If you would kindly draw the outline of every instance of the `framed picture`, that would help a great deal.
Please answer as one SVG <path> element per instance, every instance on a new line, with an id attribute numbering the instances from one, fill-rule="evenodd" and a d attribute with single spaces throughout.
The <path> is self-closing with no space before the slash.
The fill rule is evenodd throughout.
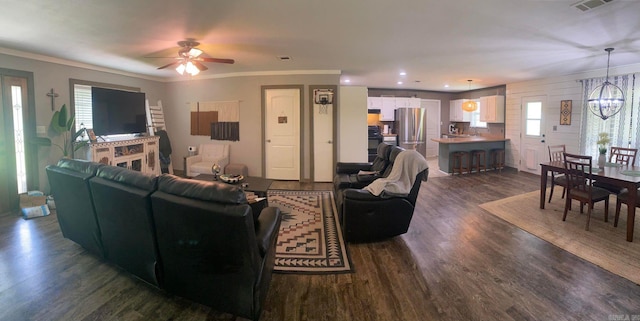
<path id="1" fill-rule="evenodd" d="M 94 143 L 97 142 L 97 139 L 95 134 L 93 130 L 94 129 L 86 129 L 86 131 L 88 135 L 90 142 Z"/>
<path id="2" fill-rule="evenodd" d="M 571 125 L 572 102 L 572 101 L 573 100 L 563 100 L 561 101 L 560 114 L 560 125 Z"/>

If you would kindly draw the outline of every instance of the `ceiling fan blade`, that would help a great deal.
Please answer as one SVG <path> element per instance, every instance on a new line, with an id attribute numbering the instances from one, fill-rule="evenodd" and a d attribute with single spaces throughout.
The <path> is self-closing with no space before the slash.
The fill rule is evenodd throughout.
<path id="1" fill-rule="evenodd" d="M 175 61 L 177 62 L 173 62 L 166 65 L 162 66 L 156 69 L 164 69 L 171 66 L 175 65 L 179 63 L 179 61 Z"/>
<path id="2" fill-rule="evenodd" d="M 194 60 L 192 60 L 192 63 L 199 69 L 197 70 L 204 71 L 209 69 L 203 64 L 198 61 Z"/>
<path id="3" fill-rule="evenodd" d="M 223 63 L 230 64 L 234 64 L 235 61 L 232 59 L 213 58 L 205 57 L 200 57 L 201 60 L 207 62 Z"/>

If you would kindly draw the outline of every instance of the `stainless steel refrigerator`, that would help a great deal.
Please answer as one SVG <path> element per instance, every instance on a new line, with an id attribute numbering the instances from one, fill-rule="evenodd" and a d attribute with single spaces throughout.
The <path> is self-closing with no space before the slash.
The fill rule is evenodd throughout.
<path id="1" fill-rule="evenodd" d="M 422 154 L 425 155 L 426 123 L 426 110 L 423 108 L 398 108 L 395 112 L 395 127 L 398 139 L 398 145 L 406 149 L 415 149 Z"/>

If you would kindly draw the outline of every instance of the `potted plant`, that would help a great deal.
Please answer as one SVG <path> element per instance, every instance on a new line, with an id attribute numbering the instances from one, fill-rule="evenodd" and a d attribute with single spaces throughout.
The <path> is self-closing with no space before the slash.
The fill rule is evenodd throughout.
<path id="1" fill-rule="evenodd" d="M 599 151 L 598 164 L 599 167 L 603 167 L 606 161 L 606 158 L 607 146 L 610 142 L 609 134 L 606 132 L 602 132 L 598 134 L 598 138 L 597 143 Z"/>
<path id="2" fill-rule="evenodd" d="M 73 152 L 87 145 L 88 141 L 82 141 L 76 142 L 77 138 L 84 134 L 86 131 L 84 128 L 74 133 L 73 132 L 75 121 L 75 117 L 73 116 L 69 117 L 67 110 L 66 104 L 64 104 L 59 111 L 55 111 L 50 122 L 50 130 L 58 136 L 62 136 L 62 143 L 61 145 L 53 143 L 51 139 L 47 137 L 37 137 L 33 139 L 34 143 L 41 146 L 57 146 L 62 152 L 64 157 L 66 158 L 71 156 Z"/>

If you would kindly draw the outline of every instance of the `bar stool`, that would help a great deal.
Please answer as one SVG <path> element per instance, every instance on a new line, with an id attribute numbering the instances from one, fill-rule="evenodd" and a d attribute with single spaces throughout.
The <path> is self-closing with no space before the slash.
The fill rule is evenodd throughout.
<path id="1" fill-rule="evenodd" d="M 505 165 L 505 150 L 501 148 L 497 148 L 495 149 L 491 149 L 490 152 L 490 157 L 492 166 L 494 170 L 499 168 L 500 174 Z"/>
<path id="2" fill-rule="evenodd" d="M 465 151 L 457 151 L 451 153 L 451 157 L 453 162 L 452 169 L 452 173 L 454 176 L 457 170 L 460 174 L 464 174 L 465 171 L 470 172 L 469 163 L 469 153 Z M 465 160 L 466 157 L 466 162 Z"/>
<path id="3" fill-rule="evenodd" d="M 486 173 L 487 169 L 486 150 L 472 150 L 471 153 L 471 163 L 469 167 L 469 173 L 475 167 L 476 172 L 479 174 L 482 168 Z"/>

